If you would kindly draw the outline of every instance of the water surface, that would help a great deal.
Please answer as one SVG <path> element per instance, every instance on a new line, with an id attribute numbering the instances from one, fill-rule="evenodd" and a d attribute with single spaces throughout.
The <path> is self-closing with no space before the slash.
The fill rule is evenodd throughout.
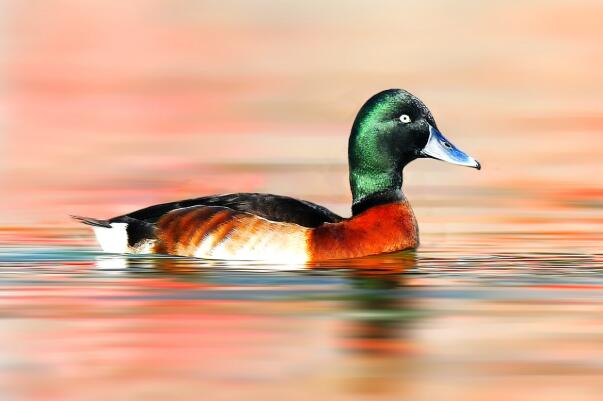
<path id="1" fill-rule="evenodd" d="M 0 253 L 2 362 L 3 394 L 14 399 L 195 399 L 207 391 L 233 400 L 243 396 L 303 399 L 322 397 L 329 399 L 502 399 L 514 394 L 530 394 L 530 399 L 596 399 L 603 388 L 600 379 L 603 369 L 600 345 L 603 328 L 603 253 L 503 252 L 476 254 L 471 247 L 424 247 L 418 251 L 345 262 L 334 262 L 294 271 L 273 271 L 270 266 L 254 263 L 207 261 L 184 258 L 107 255 L 88 247 L 62 246 L 4 246 Z M 480 235 L 481 240 L 501 241 L 494 236 Z"/>

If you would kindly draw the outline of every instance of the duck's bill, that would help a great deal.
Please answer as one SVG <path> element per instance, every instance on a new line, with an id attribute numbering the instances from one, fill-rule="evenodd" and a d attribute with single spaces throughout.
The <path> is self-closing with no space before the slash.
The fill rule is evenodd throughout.
<path id="1" fill-rule="evenodd" d="M 471 167 L 475 168 L 479 170 L 481 166 L 479 162 L 457 148 L 449 141 L 435 128 L 429 125 L 430 135 L 427 143 L 421 152 L 421 156 L 434 158 L 454 164 Z"/>

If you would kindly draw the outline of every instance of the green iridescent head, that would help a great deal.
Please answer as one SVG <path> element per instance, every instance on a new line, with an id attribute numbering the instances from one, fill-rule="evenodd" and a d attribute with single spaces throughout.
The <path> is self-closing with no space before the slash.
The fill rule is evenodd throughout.
<path id="1" fill-rule="evenodd" d="M 438 130 L 432 114 L 422 101 L 405 90 L 391 89 L 376 94 L 365 103 L 358 113 L 353 125 L 349 141 L 348 154 L 350 170 L 350 181 L 353 197 L 354 214 L 366 208 L 361 205 L 369 202 L 373 199 L 381 199 L 390 200 L 401 199 L 402 170 L 409 162 L 422 157 L 429 157 L 480 169 L 480 164 L 475 160 L 451 144 Z"/>

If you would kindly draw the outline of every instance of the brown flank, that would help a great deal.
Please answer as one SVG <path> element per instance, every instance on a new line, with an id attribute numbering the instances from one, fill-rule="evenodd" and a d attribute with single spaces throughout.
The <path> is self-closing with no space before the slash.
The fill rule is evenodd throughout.
<path id="1" fill-rule="evenodd" d="M 160 253 L 184 256 L 193 256 L 197 247 L 202 241 L 206 237 L 211 234 L 222 225 L 228 223 L 237 212 L 223 207 L 201 206 L 174 210 L 163 217 L 159 220 L 157 226 L 158 240 L 155 247 L 155 252 Z M 224 236 L 227 233 L 220 230 Z"/>

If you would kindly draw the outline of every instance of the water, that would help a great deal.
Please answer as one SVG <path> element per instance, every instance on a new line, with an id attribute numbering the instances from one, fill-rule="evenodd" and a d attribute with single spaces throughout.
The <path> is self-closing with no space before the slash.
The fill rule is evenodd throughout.
<path id="1" fill-rule="evenodd" d="M 2 392 L 7 399 L 198 399 L 199 394 L 214 393 L 217 399 L 238 399 L 242 396 L 303 399 L 322 397 L 329 399 L 507 399 L 515 395 L 530 394 L 530 399 L 599 399 L 603 356 L 599 346 L 603 329 L 603 253 L 513 252 L 477 255 L 468 248 L 427 249 L 347 262 L 333 262 L 298 271 L 272 271 L 268 265 L 178 258 L 107 255 L 85 247 L 63 246 L 5 247 L 0 251 Z"/>

